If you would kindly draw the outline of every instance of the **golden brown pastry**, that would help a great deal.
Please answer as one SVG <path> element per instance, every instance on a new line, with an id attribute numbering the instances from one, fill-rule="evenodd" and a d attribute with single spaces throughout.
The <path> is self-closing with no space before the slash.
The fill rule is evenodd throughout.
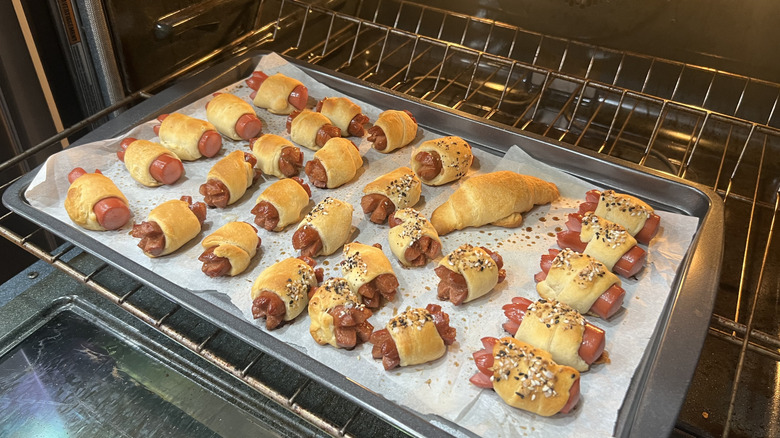
<path id="1" fill-rule="evenodd" d="M 212 100 L 207 103 L 206 110 L 207 120 L 215 126 L 219 133 L 233 140 L 248 140 L 258 136 L 262 131 L 262 124 L 251 105 L 242 99 L 234 95 L 227 93 L 222 93 L 215 96 Z"/>
<path id="2" fill-rule="evenodd" d="M 647 220 L 654 212 L 653 208 L 643 201 L 633 196 L 625 194 L 619 194 L 612 190 L 607 190 L 601 193 L 601 194 L 595 213 L 598 216 L 621 225 L 634 237 L 644 227 Z"/>
<path id="3" fill-rule="evenodd" d="M 323 147 L 314 153 L 314 158 L 305 164 L 305 171 L 311 183 L 318 188 L 337 188 L 353 179 L 363 164 L 362 158 L 355 144 L 347 139 L 338 137 L 329 139 Z"/>
<path id="4" fill-rule="evenodd" d="M 415 174 L 419 176 L 423 183 L 434 186 L 442 185 L 459 179 L 467 174 L 473 162 L 473 157 L 471 146 L 460 137 L 448 136 L 423 142 L 412 154 L 411 167 Z"/>
<path id="5" fill-rule="evenodd" d="M 277 181 L 266 188 L 257 198 L 255 207 L 251 211 L 255 216 L 255 223 L 266 230 L 273 231 L 282 231 L 287 225 L 300 221 L 303 210 L 309 205 L 311 192 L 308 186 L 300 178 L 294 177 Z"/>
<path id="6" fill-rule="evenodd" d="M 616 294 L 625 294 L 621 287 L 621 280 L 602 263 L 590 255 L 582 254 L 569 249 L 563 249 L 553 258 L 545 279 L 537 283 L 536 290 L 543 299 L 554 299 L 564 303 L 583 314 L 592 311 L 602 317 L 607 318 L 616 312 L 612 305 L 608 306 L 612 310 L 605 314 L 603 311 L 599 311 L 599 306 L 593 307 L 609 289 L 612 293 L 613 285 Z M 622 301 L 622 297 L 617 304 L 618 309 Z"/>
<path id="7" fill-rule="evenodd" d="M 232 152 L 214 164 L 208 173 L 207 182 L 200 187 L 200 192 L 204 197 L 204 201 L 208 206 L 223 208 L 236 202 L 246 193 L 247 188 L 251 186 L 255 179 L 256 174 L 254 168 L 256 160 L 251 154 L 236 150 Z"/>
<path id="8" fill-rule="evenodd" d="M 456 305 L 481 297 L 491 291 L 497 284 L 505 279 L 506 271 L 502 269 L 503 263 L 501 256 L 482 247 L 476 247 L 469 244 L 463 244 L 442 259 L 435 271 L 440 280 L 438 287 L 438 299 L 449 300 Z"/>
<path id="9" fill-rule="evenodd" d="M 122 227 L 129 221 L 131 214 L 128 207 L 128 200 L 111 180 L 98 171 L 94 173 L 87 173 L 81 168 L 76 168 L 69 174 L 68 178 L 71 183 L 68 190 L 64 204 L 65 209 L 70 218 L 77 224 L 85 229 L 97 231 L 114 230 Z"/>
<path id="10" fill-rule="evenodd" d="M 261 170 L 263 174 L 275 176 L 279 178 L 283 178 L 297 176 L 303 165 L 303 154 L 293 143 L 283 137 L 273 134 L 264 134 L 255 140 L 251 146 L 252 152 L 257 160 L 257 167 Z"/>
<path id="11" fill-rule="evenodd" d="M 389 231 L 388 239 L 392 252 L 404 266 L 421 266 L 441 253 L 441 241 L 431 222 L 420 213 L 411 208 L 399 210 L 392 214 L 388 222 L 391 227 Z"/>
<path id="12" fill-rule="evenodd" d="M 148 257 L 158 257 L 172 253 L 197 236 L 200 232 L 206 217 L 206 205 L 200 202 L 193 204 L 191 198 L 185 195 L 179 200 L 169 200 L 155 207 L 149 214 L 146 221 L 134 225 L 130 235 L 141 239 L 138 245 Z"/>
<path id="13" fill-rule="evenodd" d="M 296 106 L 290 103 L 290 96 L 296 88 L 305 90 L 305 86 L 298 80 L 284 75 L 280 73 L 275 74 L 267 77 L 261 82 L 253 100 L 254 105 L 260 108 L 264 108 L 273 114 L 286 115 L 296 110 Z M 303 97 L 304 102 L 307 97 Z M 305 96 L 309 95 L 306 91 Z"/>
<path id="14" fill-rule="evenodd" d="M 552 357 L 557 363 L 571 366 L 580 371 L 586 371 L 590 366 L 580 357 L 578 353 L 585 329 L 585 320 L 581 313 L 570 307 L 555 300 L 540 300 L 530 305 L 527 309 L 522 323 L 515 334 L 515 339 L 528 343 L 551 353 Z"/>
<path id="15" fill-rule="evenodd" d="M 211 157 L 218 153 L 222 145 L 222 139 L 216 130 L 215 126 L 211 123 L 178 113 L 171 113 L 158 118 L 162 123 L 154 128 L 162 145 L 177 155 L 181 160 L 190 161 L 196 160 L 204 156 Z"/>
<path id="16" fill-rule="evenodd" d="M 389 260 L 382 250 L 379 244 L 371 246 L 355 242 L 344 245 L 343 253 L 344 259 L 340 264 L 342 274 L 353 290 L 361 295 L 365 305 L 370 308 L 378 308 L 383 296 L 388 302 L 394 299 L 399 284 Z"/>
<path id="17" fill-rule="evenodd" d="M 434 210 L 430 221 L 440 235 L 471 226 L 477 227 L 489 224 L 510 228 L 519 226 L 522 222 L 522 213 L 529 211 L 535 205 L 549 203 L 558 198 L 559 193 L 556 185 L 538 178 L 509 171 L 498 171 L 467 178 L 443 204 Z"/>
<path id="18" fill-rule="evenodd" d="M 364 131 L 363 124 L 368 123 L 368 117 L 363 114 L 360 107 L 349 99 L 345 97 L 329 97 L 321 100 L 315 109 L 330 119 L 333 125 L 339 128 L 343 136 L 351 135 L 360 137 L 364 135 Z"/>
<path id="19" fill-rule="evenodd" d="M 383 153 L 388 153 L 405 146 L 412 142 L 416 138 L 418 127 L 416 120 L 409 111 L 391 110 L 387 110 L 380 114 L 374 125 L 368 130 L 369 134 L 368 141 L 372 142 L 375 149 Z"/>
<path id="20" fill-rule="evenodd" d="M 266 317 L 266 328 L 270 330 L 279 326 L 282 322 L 291 321 L 303 312 L 309 302 L 309 297 L 317 286 L 318 275 L 314 268 L 301 259 L 295 258 L 287 258 L 268 267 L 257 277 L 251 289 L 252 309 L 253 318 L 257 319 L 262 317 Z"/>
<path id="21" fill-rule="evenodd" d="M 233 221 L 224 225 L 205 238 L 200 242 L 205 251 L 199 256 L 199 261 L 203 262 L 202 271 L 210 277 L 229 276 L 235 276 L 243 272 L 248 266 L 251 260 L 256 254 L 261 242 L 256 229 L 251 225 L 245 222 Z"/>
<path id="22" fill-rule="evenodd" d="M 551 416 L 557 413 L 569 413 L 579 400 L 580 388 L 579 380 L 580 374 L 576 369 L 555 363 L 548 352 L 534 347 L 511 337 L 498 338 L 483 338 L 484 349 L 473 354 L 480 371 L 469 380 L 479 387 L 492 388 L 510 406 L 544 416 Z"/>
<path id="23" fill-rule="evenodd" d="M 314 340 L 321 345 L 329 344 L 337 348 L 351 349 L 359 342 L 367 342 L 374 328 L 367 320 L 373 313 L 362 304 L 360 295 L 353 291 L 346 280 L 342 278 L 332 278 L 325 281 L 315 292 L 309 301 L 308 312 L 311 320 L 310 332 Z"/>
<path id="24" fill-rule="evenodd" d="M 184 171 L 181 161 L 176 154 L 168 150 L 160 144 L 151 141 L 128 138 L 122 142 L 123 151 L 117 152 L 124 163 L 131 177 L 143 185 L 149 187 L 155 187 L 165 184 L 173 184 L 183 175 Z"/>
<path id="25" fill-rule="evenodd" d="M 580 233 L 580 238 L 582 242 L 588 242 L 586 247 L 583 253 L 593 257 L 601 262 L 611 271 L 620 258 L 637 244 L 636 239 L 627 232 L 624 228 L 617 224 L 600 217 L 588 211 L 582 218 L 582 227 Z"/>
<path id="26" fill-rule="evenodd" d="M 315 257 L 319 255 L 329 255 L 333 253 L 346 243 L 352 232 L 352 218 L 353 208 L 351 204 L 332 197 L 327 197 L 315 206 L 298 225 L 293 237 L 293 246 L 296 250 L 300 250 L 302 256 Z"/>
<path id="27" fill-rule="evenodd" d="M 289 129 L 290 137 L 293 142 L 312 150 L 318 150 L 328 141 L 323 142 L 321 132 L 339 131 L 337 135 L 329 135 L 335 138 L 341 136 L 340 130 L 331 124 L 331 122 L 327 117 L 320 113 L 307 110 L 304 110 L 299 113 L 293 113 L 294 116 L 290 122 Z M 318 142 L 318 135 L 321 137 Z M 330 127 L 336 128 L 334 131 Z"/>
<path id="28" fill-rule="evenodd" d="M 404 366 L 420 364 L 435 360 L 443 356 L 446 351 L 446 345 L 450 345 L 455 342 L 456 329 L 449 326 L 449 316 L 441 310 L 441 306 L 430 304 L 425 308 L 410 308 L 389 320 L 385 328 L 377 331 L 371 335 L 370 340 L 374 345 L 372 349 L 372 356 L 377 359 L 382 358 L 384 369 L 389 370 L 399 365 Z"/>
<path id="29" fill-rule="evenodd" d="M 360 202 L 363 212 L 371 215 L 370 220 L 375 223 L 384 223 L 388 216 L 396 210 L 414 206 L 419 201 L 421 194 L 421 182 L 409 167 L 401 167 L 379 177 L 365 186 L 363 190 L 364 195 Z"/>

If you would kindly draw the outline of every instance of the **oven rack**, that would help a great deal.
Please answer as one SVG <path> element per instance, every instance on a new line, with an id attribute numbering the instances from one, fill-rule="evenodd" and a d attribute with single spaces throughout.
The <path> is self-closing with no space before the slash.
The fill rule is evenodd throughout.
<path id="1" fill-rule="evenodd" d="M 740 384 L 746 358 L 755 353 L 776 366 L 780 341 L 773 333 L 775 318 L 765 304 L 777 297 L 777 261 L 770 256 L 778 250 L 773 228 L 778 209 L 780 122 L 775 114 L 780 94 L 780 85 L 730 73 L 530 32 L 510 25 L 406 2 L 378 1 L 319 2 L 315 5 L 295 0 L 261 0 L 259 28 L 101 112 L 94 119 L 146 96 L 170 81 L 217 60 L 257 48 L 267 49 L 382 86 L 400 93 L 554 139 L 709 186 L 724 198 L 727 223 L 726 245 L 731 249 L 724 260 L 719 297 L 711 323 L 707 345 L 722 342 L 740 347 L 730 376 L 721 431 L 725 436 L 740 420 L 737 398 L 746 385 Z M 8 212 L 0 221 L 0 234 L 40 258 L 60 268 L 204 357 L 212 355 L 206 345 L 226 334 L 217 332 L 205 338 L 191 339 L 166 326 L 167 317 L 151 318 L 146 312 L 127 305 L 128 298 L 93 281 L 101 270 L 84 274 L 72 269 L 44 238 L 46 231 L 18 232 L 20 218 Z M 77 131 L 72 128 L 0 165 L 0 171 L 11 169 L 57 141 Z M 301 416 L 338 436 L 350 423 L 337 426 L 303 408 Z M 296 412 L 296 395 L 305 385 L 288 397 L 271 394 L 271 398 Z M 243 368 L 217 358 L 216 364 L 242 379 Z M 699 433 L 697 426 L 680 425 L 687 433 Z M 260 381 L 258 391 L 266 391 Z"/>

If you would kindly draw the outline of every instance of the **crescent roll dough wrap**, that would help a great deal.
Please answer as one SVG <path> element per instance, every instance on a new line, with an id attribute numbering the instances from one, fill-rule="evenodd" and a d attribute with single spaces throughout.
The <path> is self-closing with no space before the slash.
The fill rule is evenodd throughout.
<path id="1" fill-rule="evenodd" d="M 240 274 L 247 268 L 252 258 L 256 255 L 258 245 L 260 241 L 255 228 L 251 225 L 245 222 L 234 221 L 227 223 L 202 240 L 201 244 L 204 249 L 214 248 L 213 253 L 215 256 L 225 258 L 229 260 L 231 267 L 228 276 L 234 276 Z"/>
<path id="2" fill-rule="evenodd" d="M 443 356 L 446 351 L 446 346 L 435 325 L 433 316 L 426 308 L 412 308 L 405 311 L 389 320 L 386 327 L 396 345 L 400 360 L 400 366 L 405 366 L 419 364 L 435 360 Z"/>
<path id="3" fill-rule="evenodd" d="M 558 363 L 570 366 L 580 371 L 588 370 L 589 366 L 579 355 L 579 349 L 582 342 L 586 322 L 581 313 L 571 307 L 556 300 L 546 300 L 542 299 L 530 304 L 515 335 L 515 339 L 532 345 L 540 349 L 550 352 L 553 360 Z"/>
<path id="4" fill-rule="evenodd" d="M 209 130 L 216 131 L 216 127 L 211 123 L 178 113 L 171 113 L 161 122 L 158 135 L 161 144 L 177 155 L 181 160 L 190 161 L 197 160 L 203 156 L 198 147 L 199 140 L 204 133 Z"/>
<path id="5" fill-rule="evenodd" d="M 387 110 L 380 114 L 374 125 L 380 127 L 386 136 L 387 142 L 386 148 L 378 152 L 387 153 L 405 146 L 412 142 L 417 135 L 418 125 L 406 112 L 398 110 Z"/>
<path id="6" fill-rule="evenodd" d="M 361 296 L 351 289 L 348 282 L 342 278 L 332 278 L 327 280 L 319 287 L 311 298 L 308 305 L 308 311 L 310 318 L 310 333 L 314 340 L 321 345 L 329 344 L 338 348 L 334 324 L 334 318 L 328 311 L 340 305 L 349 308 L 363 308 Z"/>
<path id="7" fill-rule="evenodd" d="M 601 262 L 611 271 L 618 260 L 629 250 L 637 244 L 636 239 L 626 231 L 626 229 L 615 223 L 599 217 L 592 212 L 589 212 L 583 215 L 580 237 L 582 242 L 588 242 L 584 253 L 593 257 Z"/>
<path id="8" fill-rule="evenodd" d="M 508 405 L 544 416 L 550 416 L 559 412 L 566 404 L 570 396 L 570 390 L 580 375 L 577 370 L 569 366 L 559 365 L 553 361 L 550 353 L 510 337 L 504 337 L 494 344 L 493 351 L 493 389 Z"/>
<path id="9" fill-rule="evenodd" d="M 324 115 L 320 113 L 308 110 L 304 110 L 292 120 L 290 127 L 290 137 L 292 141 L 312 150 L 317 150 L 321 148 L 316 144 L 317 133 L 325 124 L 331 124 L 331 121 Z"/>
<path id="10" fill-rule="evenodd" d="M 384 274 L 391 274 L 395 276 L 392 266 L 388 258 L 380 248 L 363 244 L 356 242 L 344 245 L 343 251 L 344 259 L 340 265 L 342 275 L 349 284 L 353 291 L 358 292 L 361 286 L 369 283 L 377 277 Z"/>
<path id="11" fill-rule="evenodd" d="M 423 183 L 434 186 L 442 185 L 461 178 L 467 174 L 473 162 L 473 157 L 471 146 L 460 137 L 452 136 L 448 136 L 423 142 L 412 154 L 411 166 L 415 174 L 419 175 L 422 164 L 414 158 L 421 152 L 425 152 L 429 153 L 434 152 L 439 155 L 441 162 L 441 170 L 437 176 L 429 180 L 422 180 Z"/>
<path id="12" fill-rule="evenodd" d="M 252 185 L 255 173 L 252 163 L 246 161 L 244 157 L 244 152 L 237 150 L 232 152 L 214 164 L 208 173 L 207 179 L 221 181 L 227 188 L 230 194 L 228 202 L 228 205 L 232 204 L 239 200 L 245 193 L 248 187 Z"/>
<path id="13" fill-rule="evenodd" d="M 288 225 L 299 221 L 303 210 L 309 203 L 310 198 L 308 194 L 301 184 L 292 179 L 284 179 L 276 182 L 267 187 L 259 196 L 256 200 L 256 204 L 265 201 L 271 204 L 276 208 L 279 218 L 278 224 L 273 231 L 281 231 Z"/>
<path id="14" fill-rule="evenodd" d="M 239 118 L 245 114 L 257 115 L 251 105 L 242 99 L 229 93 L 221 93 L 213 98 L 208 104 L 206 111 L 207 120 L 214 125 L 219 133 L 233 140 L 242 140 L 242 138 L 236 131 L 235 125 Z"/>
<path id="15" fill-rule="evenodd" d="M 287 147 L 291 147 L 298 149 L 293 143 L 283 137 L 273 134 L 266 134 L 259 137 L 252 145 L 252 152 L 257 160 L 257 167 L 261 170 L 263 174 L 275 176 L 279 178 L 287 178 L 282 172 L 279 165 L 279 161 L 282 154 L 282 150 Z"/>
<path id="16" fill-rule="evenodd" d="M 440 235 L 471 226 L 477 227 L 489 224 L 505 227 L 518 227 L 522 222 L 522 213 L 527 212 L 536 205 L 549 203 L 558 198 L 559 193 L 556 185 L 532 176 L 523 175 L 508 171 L 498 171 L 467 178 L 460 186 L 443 204 L 434 210 L 430 221 Z"/>
<path id="17" fill-rule="evenodd" d="M 343 138 L 332 138 L 327 141 L 323 147 L 314 154 L 314 158 L 318 160 L 325 170 L 327 177 L 326 188 L 336 188 L 348 182 L 353 179 L 363 164 L 362 158 L 358 150 L 350 140 Z"/>
<path id="18" fill-rule="evenodd" d="M 484 249 L 467 244 L 463 244 L 440 261 L 439 265 L 451 271 L 462 275 L 466 281 L 468 293 L 463 302 L 467 302 L 480 297 L 488 293 L 498 284 L 499 274 L 499 269 L 498 265 Z"/>
<path id="19" fill-rule="evenodd" d="M 394 217 L 402 222 L 400 224 L 390 228 L 388 238 L 391 250 L 393 253 L 404 266 L 412 266 L 411 261 L 406 258 L 406 250 L 423 237 L 426 236 L 436 242 L 441 246 L 441 241 L 434 227 L 428 219 L 420 213 L 411 208 L 407 208 L 399 210 L 394 213 Z"/>
<path id="20" fill-rule="evenodd" d="M 291 321 L 303 312 L 309 302 L 308 295 L 310 288 L 318 286 L 314 269 L 303 261 L 296 258 L 287 258 L 268 267 L 259 275 L 253 284 L 251 291 L 251 297 L 252 301 L 258 298 L 263 291 L 268 291 L 274 293 L 283 301 L 285 308 L 284 321 Z"/>
<path id="21" fill-rule="evenodd" d="M 361 107 L 345 97 L 330 97 L 323 100 L 320 112 L 328 118 L 332 124 L 340 129 L 343 136 L 349 136 L 349 127 L 350 123 L 355 116 L 362 113 Z"/>
<path id="22" fill-rule="evenodd" d="M 104 198 L 116 197 L 120 199 L 127 205 L 129 204 L 127 199 L 111 179 L 99 173 L 86 173 L 74 181 L 69 187 L 64 204 L 67 213 L 74 222 L 85 229 L 97 231 L 103 231 L 107 230 L 98 221 L 94 209 L 95 205 Z"/>
<path id="23" fill-rule="evenodd" d="M 289 114 L 296 109 L 288 100 L 289 96 L 297 86 L 304 84 L 293 78 L 277 73 L 266 78 L 259 87 L 253 102 L 255 106 L 266 109 L 273 114 L 284 115 Z"/>
<path id="24" fill-rule="evenodd" d="M 589 255 L 578 253 L 569 249 L 564 249 L 554 258 L 545 280 L 539 282 L 536 286 L 537 291 L 543 299 L 554 299 L 564 303 L 582 313 L 587 313 L 599 297 L 614 284 L 621 285 L 620 279 L 608 269 L 605 265 Z"/>
<path id="25" fill-rule="evenodd" d="M 401 167 L 377 178 L 373 181 L 367 184 L 363 190 L 363 194 L 380 194 L 386 196 L 394 205 L 397 210 L 412 207 L 419 201 L 421 194 L 421 188 L 422 184 L 420 180 L 412 171 L 409 167 Z"/>
<path id="26" fill-rule="evenodd" d="M 630 195 L 617 193 L 613 190 L 607 190 L 602 192 L 598 203 L 594 213 L 598 216 L 621 225 L 634 237 L 644 227 L 647 220 L 654 212 L 653 208 L 643 201 Z"/>
<path id="27" fill-rule="evenodd" d="M 124 163 L 131 176 L 137 181 L 147 187 L 156 187 L 163 184 L 156 180 L 151 174 L 149 168 L 156 159 L 162 155 L 167 155 L 179 160 L 177 155 L 160 144 L 145 140 L 134 140 L 126 149 L 124 153 Z"/>
<path id="28" fill-rule="evenodd" d="M 322 248 L 317 255 L 329 255 L 333 253 L 346 243 L 352 232 L 352 219 L 353 209 L 352 205 L 338 199 L 330 197 L 326 197 L 313 208 L 299 224 L 297 228 L 309 227 L 318 233 L 322 243 Z"/>
<path id="29" fill-rule="evenodd" d="M 155 207 L 149 214 L 147 218 L 147 222 L 156 222 L 162 231 L 165 238 L 165 246 L 159 256 L 163 256 L 174 252 L 199 234 L 201 230 L 201 224 L 196 215 L 191 211 L 189 203 L 182 200 L 169 200 Z M 146 256 L 156 257 L 152 255 L 145 252 Z"/>

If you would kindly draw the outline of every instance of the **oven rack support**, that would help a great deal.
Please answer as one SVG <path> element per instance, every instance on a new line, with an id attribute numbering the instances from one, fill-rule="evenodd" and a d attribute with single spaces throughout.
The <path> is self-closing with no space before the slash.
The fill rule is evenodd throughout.
<path id="1" fill-rule="evenodd" d="M 733 408 L 745 355 L 753 351 L 777 363 L 778 339 L 764 324 L 752 323 L 758 300 L 778 296 L 776 262 L 771 257 L 778 196 L 780 125 L 776 112 L 780 95 L 780 85 L 713 69 L 611 49 L 532 32 L 506 24 L 407 2 L 381 1 L 349 1 L 312 4 L 296 0 L 261 0 L 262 27 L 177 73 L 184 74 L 214 59 L 261 47 L 353 76 L 413 97 L 532 132 L 710 186 L 724 198 L 727 210 L 745 217 L 746 227 L 727 239 L 727 246 L 732 246 L 735 269 L 725 269 L 721 294 L 735 296 L 727 305 L 717 307 L 710 330 L 711 337 L 742 345 L 730 400 Z M 39 257 L 66 271 L 70 267 L 2 224 L 0 220 L 0 234 Z M 26 156 L 2 164 L 3 171 L 24 160 Z M 57 137 L 33 148 L 39 150 L 63 137 Z M 733 412 L 730 408 L 724 431 L 727 435 Z"/>

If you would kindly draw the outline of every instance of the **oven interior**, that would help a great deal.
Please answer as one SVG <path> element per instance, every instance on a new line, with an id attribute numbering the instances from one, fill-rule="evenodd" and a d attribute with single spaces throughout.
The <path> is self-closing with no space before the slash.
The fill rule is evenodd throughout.
<path id="1" fill-rule="evenodd" d="M 704 43 L 724 39 L 709 28 L 686 46 L 672 44 L 691 37 L 693 26 L 679 21 L 690 6 L 657 1 L 644 3 L 613 1 L 506 2 L 485 0 L 471 4 L 425 3 L 386 1 L 217 1 L 204 2 L 204 9 L 180 5 L 169 11 L 154 11 L 155 25 L 139 30 L 150 46 L 213 40 L 219 34 L 219 43 L 202 50 L 175 52 L 164 70 L 147 77 L 131 74 L 145 69 L 146 58 L 133 55 L 132 45 L 145 41 L 131 33 L 114 35 L 115 62 L 124 79 L 119 96 L 80 122 L 35 145 L 27 144 L 0 166 L 4 189 L 64 140 L 74 141 L 94 124 L 219 61 L 226 61 L 255 49 L 269 50 L 354 77 L 411 97 L 546 137 L 707 186 L 721 195 L 725 204 L 725 251 L 717 299 L 700 361 L 672 434 L 679 436 L 770 436 L 777 433 L 779 348 L 778 327 L 778 242 L 773 237 L 780 181 L 780 132 L 778 68 L 753 46 L 743 50 L 729 46 L 716 53 Z M 222 370 L 222 378 L 242 381 L 246 391 L 257 391 L 308 424 L 333 435 L 363 435 L 368 430 L 391 434 L 403 432 L 286 366 L 252 349 L 67 242 L 60 242 L 45 231 L 6 210 L 0 222 L 0 232 L 10 242 L 59 269 L 47 275 L 60 280 L 67 274 L 81 284 L 75 295 L 96 293 L 150 327 L 150 339 L 172 339 L 200 361 Z M 753 18 L 754 29 L 734 37 L 746 44 L 774 32 L 765 21 L 774 6 L 764 2 L 731 15 L 730 28 Z M 214 11 L 224 11 L 232 31 L 220 33 Z M 598 13 L 610 14 L 612 26 L 588 25 Z M 3 346 L 6 357 L 19 334 L 11 329 Z M 709 24 L 727 19 L 704 10 Z M 555 16 L 558 21 L 533 18 Z"/>

